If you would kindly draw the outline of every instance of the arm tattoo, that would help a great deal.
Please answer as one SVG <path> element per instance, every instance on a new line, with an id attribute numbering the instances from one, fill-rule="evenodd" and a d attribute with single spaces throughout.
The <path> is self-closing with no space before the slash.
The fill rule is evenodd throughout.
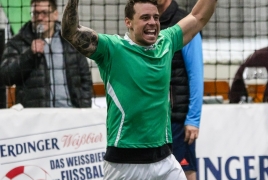
<path id="1" fill-rule="evenodd" d="M 78 6 L 79 0 L 69 0 L 66 6 L 63 14 L 62 23 L 62 36 L 74 46 L 79 52 L 88 57 L 95 52 L 98 44 L 98 38 L 97 34 L 94 30 L 79 25 L 78 8 Z"/>

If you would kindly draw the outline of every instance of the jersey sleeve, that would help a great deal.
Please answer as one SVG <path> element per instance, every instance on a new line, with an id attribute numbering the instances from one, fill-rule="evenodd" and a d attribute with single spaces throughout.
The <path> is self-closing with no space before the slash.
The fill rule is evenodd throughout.
<path id="1" fill-rule="evenodd" d="M 183 47 L 182 52 L 183 57 L 185 62 L 186 71 L 187 71 L 190 90 L 190 98 L 189 109 L 188 113 L 186 117 L 185 125 L 189 125 L 194 126 L 199 128 L 202 108 L 203 98 L 203 62 L 202 43 L 201 36 L 199 32 L 186 46 Z"/>
<path id="2" fill-rule="evenodd" d="M 173 53 L 175 53 L 177 51 L 182 49 L 183 47 L 183 33 L 181 27 L 177 24 L 174 25 L 174 26 L 167 28 L 163 30 L 162 29 L 160 33 L 165 36 L 165 37 L 170 38 L 170 42 L 172 42 L 173 46 Z"/>
<path id="3" fill-rule="evenodd" d="M 112 51 L 113 46 L 111 42 L 112 42 L 110 35 L 102 34 L 98 34 L 98 45 L 96 50 L 89 58 L 95 61 L 98 66 L 104 66 L 109 62 L 105 62 L 108 61 L 110 54 Z"/>

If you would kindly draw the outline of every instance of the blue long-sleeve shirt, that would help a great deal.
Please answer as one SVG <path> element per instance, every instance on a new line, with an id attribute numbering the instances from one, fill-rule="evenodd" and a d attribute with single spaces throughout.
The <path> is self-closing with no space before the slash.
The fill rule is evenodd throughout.
<path id="1" fill-rule="evenodd" d="M 203 60 L 202 45 L 202 41 L 200 33 L 199 33 L 185 46 L 184 46 L 182 50 L 182 54 L 184 59 L 186 70 L 188 74 L 188 78 L 190 91 L 190 99 L 189 110 L 187 116 L 186 115 L 185 125 L 189 125 L 194 126 L 199 128 L 201 115 L 203 99 L 203 91 L 204 87 L 203 78 Z"/>

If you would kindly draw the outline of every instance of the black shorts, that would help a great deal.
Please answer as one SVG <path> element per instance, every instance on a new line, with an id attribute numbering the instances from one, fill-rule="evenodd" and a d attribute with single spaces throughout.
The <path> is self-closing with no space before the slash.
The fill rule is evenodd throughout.
<path id="1" fill-rule="evenodd" d="M 196 159 L 195 146 L 195 141 L 190 145 L 189 146 L 187 142 L 184 142 L 185 135 L 184 124 L 182 123 L 172 122 L 172 129 L 173 143 L 172 147 L 173 153 L 175 157 L 182 167 L 184 171 L 197 171 Z"/>

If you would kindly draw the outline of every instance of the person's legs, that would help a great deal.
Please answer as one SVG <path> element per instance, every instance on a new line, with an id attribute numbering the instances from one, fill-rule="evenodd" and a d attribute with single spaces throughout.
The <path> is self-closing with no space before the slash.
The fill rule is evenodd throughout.
<path id="1" fill-rule="evenodd" d="M 186 144 L 186 151 L 185 158 L 188 162 L 190 164 L 186 165 L 182 165 L 182 167 L 186 175 L 187 179 L 188 180 L 196 180 L 196 173 L 197 169 L 196 162 L 195 145 L 195 142 L 194 142 L 190 145 Z"/>
<path id="2" fill-rule="evenodd" d="M 104 162 L 104 180 L 132 180 L 136 179 L 143 180 L 178 180 L 186 180 L 186 177 L 180 165 L 177 161 L 173 155 L 171 155 L 161 161 L 155 163 L 145 164 L 129 164 L 113 163 L 105 161 Z"/>
<path id="3" fill-rule="evenodd" d="M 196 180 L 196 174 L 197 168 L 196 163 L 195 144 L 195 142 L 193 142 L 190 146 L 189 144 L 184 142 L 185 135 L 184 124 L 182 123 L 172 122 L 172 129 L 173 143 L 172 147 L 174 156 L 180 164 L 184 171 L 187 178 L 187 180 Z"/>
<path id="4" fill-rule="evenodd" d="M 192 171 L 188 170 L 190 171 L 185 171 L 185 173 L 187 180 L 196 180 L 196 171 Z"/>

